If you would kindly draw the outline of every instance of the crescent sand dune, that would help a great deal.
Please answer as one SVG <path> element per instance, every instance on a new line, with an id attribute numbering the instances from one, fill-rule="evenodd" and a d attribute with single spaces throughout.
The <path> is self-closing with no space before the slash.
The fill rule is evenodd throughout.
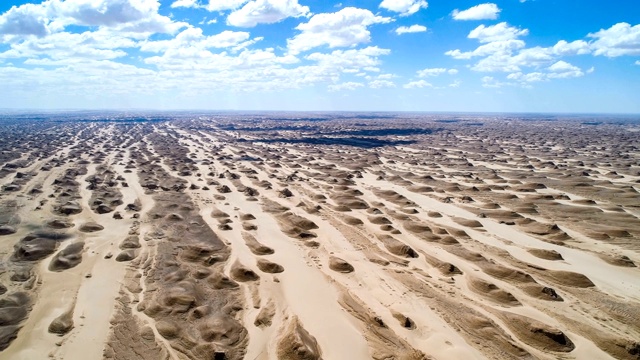
<path id="1" fill-rule="evenodd" d="M 426 114 L 206 113 L 95 113 L 43 114 L 16 124 L 8 114 L 0 115 L 0 203 L 0 359 L 144 359 L 254 359 L 377 359 L 638 359 L 640 352 L 640 150 L 639 123 L 612 118 L 587 126 L 584 118 Z"/>

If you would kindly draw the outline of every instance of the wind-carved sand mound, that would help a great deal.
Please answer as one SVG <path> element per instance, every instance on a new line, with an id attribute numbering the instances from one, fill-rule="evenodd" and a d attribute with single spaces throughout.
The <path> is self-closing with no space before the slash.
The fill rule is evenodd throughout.
<path id="1" fill-rule="evenodd" d="M 359 326 L 370 347 L 372 358 L 376 360 L 398 359 L 407 360 L 424 360 L 428 359 L 426 355 L 415 349 L 401 337 L 392 330 L 389 327 L 380 317 L 375 315 L 371 310 L 367 308 L 361 300 L 345 289 L 342 289 L 342 294 L 339 300 L 340 304 L 345 310 L 359 321 Z M 411 322 L 410 327 L 416 325 Z"/>
<path id="2" fill-rule="evenodd" d="M 459 314 L 457 313 L 450 313 L 456 318 L 457 324 L 463 333 L 467 333 L 471 341 L 480 341 L 489 344 L 493 349 L 492 354 L 498 349 L 499 357 L 507 359 L 511 358 L 524 359 L 530 359 L 531 355 L 524 349 L 516 344 L 512 338 L 499 326 L 493 321 L 487 317 L 476 312 Z"/>
<path id="3" fill-rule="evenodd" d="M 58 252 L 52 259 L 49 265 L 49 270 L 58 272 L 72 268 L 76 266 L 82 262 L 82 254 L 85 244 L 85 243 L 80 241 L 68 245 L 63 249 Z"/>
<path id="4" fill-rule="evenodd" d="M 463 218 L 457 217 L 453 217 L 452 220 L 454 221 L 458 224 L 466 227 L 475 228 L 480 228 L 484 226 L 477 220 Z"/>
<path id="5" fill-rule="evenodd" d="M 601 254 L 600 257 L 605 261 L 610 264 L 617 266 L 624 267 L 637 267 L 635 263 L 627 256 L 623 255 L 611 256 L 605 254 Z"/>
<path id="6" fill-rule="evenodd" d="M 253 231 L 258 229 L 257 225 L 252 223 L 247 222 L 243 222 L 242 225 L 243 230 L 248 231 Z"/>
<path id="7" fill-rule="evenodd" d="M 353 266 L 344 260 L 340 258 L 334 256 L 330 256 L 329 261 L 329 268 L 337 272 L 344 273 L 350 273 L 354 271 L 355 270 Z"/>
<path id="8" fill-rule="evenodd" d="M 538 284 L 528 284 L 524 286 L 523 285 L 522 289 L 525 293 L 532 297 L 544 300 L 551 301 L 557 301 L 561 302 L 565 300 L 556 292 L 554 288 L 549 287 Z"/>
<path id="9" fill-rule="evenodd" d="M 595 287 L 595 285 L 589 278 L 582 274 L 573 272 L 565 271 L 555 271 L 547 270 L 546 273 L 550 274 L 550 278 L 558 284 L 572 287 L 583 288 Z"/>
<path id="10" fill-rule="evenodd" d="M 367 209 L 370 207 L 365 201 L 354 196 L 350 195 L 338 194 L 340 195 L 330 195 L 331 199 L 337 206 L 336 210 L 346 212 L 354 210 Z"/>
<path id="11" fill-rule="evenodd" d="M 252 234 L 246 232 L 242 232 L 243 239 L 244 239 L 247 246 L 253 254 L 258 255 L 269 255 L 274 253 L 273 249 L 260 243 L 256 239 Z"/>
<path id="12" fill-rule="evenodd" d="M 273 317 L 275 316 L 276 308 L 274 302 L 271 300 L 269 300 L 266 305 L 262 307 L 260 311 L 256 317 L 254 321 L 254 325 L 260 328 L 264 328 L 272 326 Z"/>
<path id="13" fill-rule="evenodd" d="M 9 235 L 13 234 L 17 231 L 15 227 L 8 225 L 4 225 L 0 226 L 0 236 Z"/>
<path id="14" fill-rule="evenodd" d="M 66 334 L 73 329 L 74 325 L 73 317 L 75 302 L 74 302 L 69 309 L 64 312 L 53 320 L 50 324 L 47 330 L 51 333 L 56 334 L 61 336 Z"/>
<path id="15" fill-rule="evenodd" d="M 276 216 L 281 228 L 282 232 L 290 237 L 304 240 L 305 239 L 313 238 L 317 237 L 316 233 L 309 230 L 318 229 L 318 226 L 313 221 L 288 211 L 287 211 Z"/>
<path id="16" fill-rule="evenodd" d="M 238 288 L 239 284 L 228 277 L 221 272 L 215 272 L 209 276 L 206 280 L 213 288 L 217 290 L 224 289 L 229 289 Z"/>
<path id="17" fill-rule="evenodd" d="M 281 273 L 285 271 L 284 267 L 278 264 L 272 262 L 265 259 L 258 259 L 256 263 L 257 267 L 262 271 L 266 273 Z"/>
<path id="18" fill-rule="evenodd" d="M 78 230 L 82 232 L 89 233 L 100 231 L 104 230 L 104 226 L 101 225 L 95 222 L 88 222 L 81 225 Z"/>
<path id="19" fill-rule="evenodd" d="M 400 313 L 393 311 L 392 310 L 392 314 L 395 319 L 400 323 L 400 325 L 406 329 L 413 330 L 417 327 L 414 321 L 410 318 Z"/>
<path id="20" fill-rule="evenodd" d="M 418 234 L 425 233 L 433 233 L 433 230 L 427 225 L 413 220 L 409 220 L 404 222 L 403 225 L 406 230 L 412 233 Z"/>
<path id="21" fill-rule="evenodd" d="M 89 183 L 87 187 L 92 193 L 91 198 L 89 202 L 92 210 L 99 214 L 103 214 L 112 212 L 118 206 L 123 204 L 122 195 L 118 187 L 118 182 L 115 178 L 115 172 L 101 165 L 96 168 L 96 174 L 88 176 L 85 181 Z"/>
<path id="22" fill-rule="evenodd" d="M 240 220 L 245 221 L 249 221 L 254 220 L 256 219 L 254 215 L 250 214 L 242 214 L 239 216 Z"/>
<path id="23" fill-rule="evenodd" d="M 56 203 L 53 208 L 54 212 L 60 215 L 73 215 L 81 213 L 84 210 L 77 200 L 80 198 L 79 193 L 79 188 L 80 184 L 76 181 L 76 178 L 87 173 L 86 166 L 82 166 L 80 167 L 67 169 L 62 176 L 54 180 L 53 185 L 57 194 Z"/>
<path id="24" fill-rule="evenodd" d="M 354 226 L 363 225 L 364 223 L 361 219 L 354 217 L 346 215 L 344 215 L 340 217 L 342 221 L 349 225 Z"/>
<path id="25" fill-rule="evenodd" d="M 228 258 L 228 253 L 224 252 L 220 252 L 218 247 L 212 246 L 208 244 L 200 243 L 202 244 L 193 244 L 178 247 L 180 248 L 178 258 L 186 262 L 199 264 L 204 266 L 208 266 L 226 261 Z"/>
<path id="26" fill-rule="evenodd" d="M 14 200 L 7 200 L 0 203 L 0 235 L 8 235 L 12 234 L 16 232 L 16 227 L 21 223 L 21 219 L 17 211 L 18 203 Z"/>
<path id="27" fill-rule="evenodd" d="M 401 221 L 417 220 L 412 217 L 406 214 L 404 211 L 400 212 L 393 210 L 387 210 L 388 215 L 390 215 L 393 219 Z"/>
<path id="28" fill-rule="evenodd" d="M 296 207 L 301 208 L 306 212 L 309 214 L 316 214 L 320 213 L 323 208 L 320 205 L 312 203 L 308 203 L 303 201 L 300 201 Z"/>
<path id="29" fill-rule="evenodd" d="M 223 218 L 228 218 L 230 217 L 229 214 L 217 209 L 213 209 L 211 213 L 211 217 L 218 219 Z"/>
<path id="30" fill-rule="evenodd" d="M 70 228 L 74 226 L 74 224 L 71 220 L 67 219 L 53 219 L 49 221 L 48 220 L 47 225 L 50 227 L 54 229 L 61 229 Z"/>
<path id="31" fill-rule="evenodd" d="M 127 262 L 133 260 L 138 256 L 138 252 L 134 249 L 127 249 L 122 251 L 116 256 L 115 260 L 118 262 Z"/>
<path id="32" fill-rule="evenodd" d="M 429 186 L 413 185 L 406 188 L 408 189 L 408 190 L 413 192 L 420 193 L 430 193 L 434 192 L 434 189 L 433 188 Z"/>
<path id="33" fill-rule="evenodd" d="M 460 246 L 453 246 L 449 248 L 450 252 L 464 259 L 472 262 L 479 266 L 484 272 L 496 278 L 513 283 L 518 284 L 536 283 L 532 276 L 522 271 L 504 266 L 488 260 L 482 254 L 474 252 Z"/>
<path id="34" fill-rule="evenodd" d="M 224 314 L 217 314 L 199 325 L 198 330 L 202 339 L 207 342 L 209 342 L 226 347 L 231 347 L 238 344 L 243 341 L 246 341 L 247 332 L 240 322 L 228 315 Z"/>
<path id="35" fill-rule="evenodd" d="M 528 218 L 524 218 L 515 222 L 524 229 L 528 233 L 542 237 L 543 239 L 547 239 L 553 243 L 560 242 L 570 239 L 569 235 L 560 229 L 557 224 L 547 224 L 538 222 L 534 220 Z"/>
<path id="36" fill-rule="evenodd" d="M 439 242 L 443 244 L 450 244 L 457 243 L 457 240 L 450 236 L 441 236 L 434 233 L 434 229 L 427 225 L 414 219 L 410 219 L 403 222 L 403 227 L 409 232 L 421 239 L 426 241 L 435 242 Z M 440 234 L 448 234 L 447 230 L 441 229 Z"/>
<path id="37" fill-rule="evenodd" d="M 506 312 L 501 312 L 497 314 L 503 321 L 508 328 L 522 341 L 526 344 L 540 350 L 556 352 L 571 352 L 575 347 L 572 341 L 561 331 L 534 319 L 520 315 Z"/>
<path id="38" fill-rule="evenodd" d="M 432 266 L 438 269 L 443 275 L 447 276 L 462 275 L 463 273 L 458 267 L 450 263 L 442 261 L 421 251 L 421 253 L 425 258 L 426 261 Z"/>
<path id="39" fill-rule="evenodd" d="M 482 296 L 494 301 L 502 305 L 511 306 L 517 306 L 521 304 L 512 294 L 487 281 L 474 277 L 470 277 L 468 281 L 469 286 L 471 290 Z"/>
<path id="40" fill-rule="evenodd" d="M 554 250 L 538 249 L 529 249 L 528 252 L 537 257 L 542 259 L 555 261 L 558 260 L 563 260 L 563 258 L 561 254 Z"/>
<path id="41" fill-rule="evenodd" d="M 370 223 L 378 225 L 383 225 L 392 224 L 391 220 L 390 220 L 387 218 L 382 216 L 378 216 L 376 217 L 369 217 L 368 219 Z"/>
<path id="42" fill-rule="evenodd" d="M 474 263 L 483 271 L 487 274 L 493 277 L 510 283 L 520 288 L 529 295 L 535 298 L 550 301 L 563 301 L 563 299 L 553 288 L 539 284 L 531 275 L 523 271 L 507 267 L 503 265 L 490 261 L 482 255 L 460 246 L 453 246 L 448 248 L 448 251 L 464 259 Z"/>
<path id="43" fill-rule="evenodd" d="M 36 261 L 44 258 L 50 255 L 56 250 L 58 243 L 56 240 L 36 237 L 27 237 L 22 239 L 19 243 L 15 245 L 15 250 L 12 258 L 16 261 Z"/>
<path id="44" fill-rule="evenodd" d="M 14 292 L 0 299 L 0 351 L 6 349 L 15 338 L 16 338 L 21 327 L 21 323 L 27 316 L 31 308 L 31 298 L 26 292 Z"/>
<path id="45" fill-rule="evenodd" d="M 392 190 L 377 190 L 373 192 L 376 196 L 400 206 L 415 206 L 415 203 L 404 196 Z"/>
<path id="46" fill-rule="evenodd" d="M 290 210 L 290 208 L 279 203 L 265 198 L 262 202 L 262 208 L 265 212 L 273 214 L 281 214 L 289 210 Z"/>
<path id="47" fill-rule="evenodd" d="M 388 251 L 393 254 L 396 255 L 409 258 L 416 258 L 419 256 L 414 249 L 404 243 L 389 235 L 383 234 L 377 234 L 378 239 L 380 240 Z"/>
<path id="48" fill-rule="evenodd" d="M 233 279 L 237 281 L 242 282 L 256 281 L 260 279 L 259 275 L 258 275 L 252 270 L 244 266 L 239 262 L 237 261 L 232 264 L 230 271 L 230 274 Z"/>
<path id="49" fill-rule="evenodd" d="M 126 295 L 121 295 L 116 303 L 116 313 L 111 321 L 114 323 L 109 339 L 103 351 L 103 357 L 106 359 L 131 359 L 140 358 L 140 354 L 144 354 L 145 358 L 164 359 L 168 357 L 166 349 L 161 349 L 156 338 L 156 335 L 150 325 L 145 325 L 132 312 L 130 298 Z"/>
<path id="50" fill-rule="evenodd" d="M 130 249 L 136 249 L 141 247 L 138 235 L 129 235 L 119 244 L 119 248 L 123 250 Z"/>
<path id="51" fill-rule="evenodd" d="M 295 315 L 289 321 L 282 331 L 282 334 L 277 344 L 277 356 L 279 360 L 318 360 L 322 359 L 322 352 L 315 338 L 304 329 Z"/>
<path id="52" fill-rule="evenodd" d="M 31 262 L 40 260 L 52 254 L 57 249 L 59 242 L 70 237 L 70 235 L 61 233 L 48 233 L 42 232 L 28 235 L 21 239 L 14 247 L 14 252 L 11 258 L 14 261 L 26 261 Z"/>

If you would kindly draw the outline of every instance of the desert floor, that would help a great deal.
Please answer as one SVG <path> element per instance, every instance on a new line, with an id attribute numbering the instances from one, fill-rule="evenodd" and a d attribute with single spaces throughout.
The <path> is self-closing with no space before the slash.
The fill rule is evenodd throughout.
<path id="1" fill-rule="evenodd" d="M 0 119 L 0 359 L 439 359 L 640 359 L 640 211 L 640 123 L 605 119 L 597 122 L 571 118 L 508 118 L 334 114 L 178 114 L 174 116 L 55 115 Z"/>

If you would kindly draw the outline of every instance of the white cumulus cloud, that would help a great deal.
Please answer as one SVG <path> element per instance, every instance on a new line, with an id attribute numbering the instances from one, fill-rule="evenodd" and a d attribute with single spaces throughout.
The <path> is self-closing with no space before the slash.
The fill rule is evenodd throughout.
<path id="1" fill-rule="evenodd" d="M 407 89 L 418 88 L 432 87 L 434 86 L 430 83 L 424 80 L 419 80 L 415 81 L 412 81 L 407 83 L 402 86 Z"/>
<path id="2" fill-rule="evenodd" d="M 175 0 L 170 7 L 173 8 L 203 8 L 211 12 L 218 11 L 235 10 L 250 1 L 248 0 L 209 0 L 208 4 L 204 5 L 198 0 Z"/>
<path id="3" fill-rule="evenodd" d="M 495 25 L 488 26 L 482 25 L 478 26 L 469 33 L 468 38 L 477 40 L 482 43 L 486 43 L 498 41 L 506 41 L 516 39 L 521 36 L 525 36 L 529 33 L 528 29 L 520 29 L 516 27 L 509 26 L 506 22 L 502 22 Z"/>
<path id="4" fill-rule="evenodd" d="M 558 61 L 549 67 L 548 69 L 553 72 L 559 72 L 572 71 L 579 70 L 579 68 L 564 61 Z"/>
<path id="5" fill-rule="evenodd" d="M 423 32 L 427 31 L 427 27 L 420 25 L 412 25 L 410 26 L 401 26 L 396 29 L 395 32 L 399 35 L 407 33 L 412 33 Z"/>
<path id="6" fill-rule="evenodd" d="M 401 16 L 406 16 L 411 15 L 417 12 L 422 8 L 427 9 L 428 5 L 427 1 L 423 0 L 384 0 L 380 3 L 379 7 L 395 12 L 400 13 Z"/>
<path id="7" fill-rule="evenodd" d="M 570 43 L 564 40 L 561 40 L 553 46 L 553 50 L 555 54 L 563 56 L 572 55 L 581 55 L 588 54 L 591 52 L 589 44 L 585 41 L 581 40 L 577 40 Z"/>
<path id="8" fill-rule="evenodd" d="M 222 48 L 236 46 L 249 39 L 249 33 L 245 32 L 236 32 L 227 30 L 215 35 L 209 36 L 204 36 L 202 29 L 193 27 L 184 30 L 171 40 L 147 41 L 143 42 L 140 46 L 141 51 L 154 52 L 163 52 L 172 49 L 177 49 L 198 48 L 202 49 L 213 48 Z"/>
<path id="9" fill-rule="evenodd" d="M 578 67 L 561 60 L 554 63 L 545 70 L 547 71 L 537 71 L 528 73 L 518 72 L 512 73 L 507 76 L 507 79 L 513 81 L 513 83 L 503 83 L 510 85 L 519 85 L 523 87 L 530 87 L 529 83 L 548 81 L 552 79 L 575 78 L 584 76 L 584 72 Z"/>
<path id="10" fill-rule="evenodd" d="M 584 76 L 584 72 L 578 67 L 564 61 L 560 60 L 551 65 L 548 69 L 550 72 L 547 76 L 550 78 L 562 78 L 579 77 Z"/>
<path id="11" fill-rule="evenodd" d="M 525 74 L 521 72 L 516 73 L 508 74 L 507 79 L 517 81 L 523 83 L 528 83 L 546 81 L 547 77 L 545 73 L 539 72 L 534 72 Z"/>
<path id="12" fill-rule="evenodd" d="M 445 52 L 445 54 L 457 59 L 470 59 L 474 57 L 486 56 L 506 53 L 510 53 L 515 50 L 521 49 L 525 47 L 525 42 L 521 40 L 505 40 L 503 41 L 496 41 L 481 45 L 473 51 L 463 52 L 458 49 Z"/>
<path id="13" fill-rule="evenodd" d="M 278 22 L 289 17 L 300 17 L 309 15 L 309 7 L 300 5 L 297 0 L 255 0 L 247 3 L 242 7 L 232 12 L 227 18 L 227 24 L 239 27 L 252 27 L 262 23 L 269 24 Z"/>
<path id="14" fill-rule="evenodd" d="M 390 50 L 377 47 L 369 47 L 362 49 L 336 50 L 330 53 L 313 53 L 305 57 L 305 59 L 315 61 L 321 67 L 329 69 L 338 69 L 339 71 L 356 73 L 367 69 L 371 70 L 374 69 L 378 70 L 377 67 L 380 63 L 379 56 L 388 55 Z"/>
<path id="15" fill-rule="evenodd" d="M 348 7 L 334 13 L 328 13 L 316 14 L 306 23 L 302 23 L 295 28 L 302 32 L 287 41 L 289 51 L 294 54 L 324 45 L 334 48 L 339 47 L 350 47 L 358 44 L 371 42 L 370 33 L 367 27 L 374 24 L 387 23 L 392 21 L 391 18 L 374 15 L 370 10 Z"/>
<path id="16" fill-rule="evenodd" d="M 389 88 L 394 88 L 396 85 L 392 81 L 388 80 L 380 79 L 376 79 L 378 80 L 373 80 L 368 83 L 369 87 L 374 89 Z"/>
<path id="17" fill-rule="evenodd" d="M 47 0 L 37 5 L 27 4 L 12 8 L 0 16 L 0 35 L 29 35 L 44 36 L 50 33 L 64 30 L 66 26 L 73 25 L 91 27 L 104 27 L 122 32 L 145 33 L 174 33 L 188 24 L 180 22 L 175 22 L 168 17 L 158 14 L 160 4 L 158 0 Z"/>
<path id="18" fill-rule="evenodd" d="M 633 26 L 627 23 L 618 23 L 607 29 L 603 29 L 595 33 L 588 34 L 588 37 L 595 39 L 591 44 L 594 55 L 603 55 L 607 57 L 615 57 L 627 55 L 640 55 L 640 24 Z"/>
<path id="19" fill-rule="evenodd" d="M 182 7 L 189 8 L 195 8 L 199 7 L 197 0 L 176 0 L 169 6 L 172 8 L 178 8 Z"/>
<path id="20" fill-rule="evenodd" d="M 446 68 L 428 68 L 421 70 L 417 71 L 418 78 L 419 77 L 430 77 L 437 76 L 448 71 L 447 70 Z"/>
<path id="21" fill-rule="evenodd" d="M 469 33 L 468 38 L 477 39 L 480 45 L 472 51 L 462 51 L 458 49 L 446 51 L 445 54 L 459 60 L 467 60 L 478 57 L 481 59 L 469 67 L 472 70 L 482 72 L 504 72 L 511 73 L 509 80 L 517 81 L 521 84 L 558 78 L 572 78 L 584 76 L 584 71 L 560 59 L 560 57 L 590 54 L 594 52 L 594 42 L 589 42 L 582 40 L 577 40 L 570 42 L 563 40 L 558 41 L 555 45 L 548 47 L 538 46 L 527 48 L 525 42 L 519 38 L 529 34 L 529 30 L 511 26 L 504 22 L 490 26 L 480 25 Z M 492 87 L 496 84 L 503 85 L 518 85 L 518 83 L 501 83 L 497 81 L 485 83 Z M 534 68 L 534 72 L 525 73 L 524 67 Z M 622 40 L 627 46 L 632 42 L 630 39 Z M 597 34 L 601 37 L 607 36 L 601 33 Z M 625 32 L 631 29 L 623 27 Z M 539 70 L 546 68 L 547 72 Z"/>
<path id="22" fill-rule="evenodd" d="M 40 5 L 26 4 L 18 7 L 15 6 L 0 16 L 0 35 L 33 35 L 41 37 L 47 35 L 50 31 L 48 27 L 49 21 L 47 15 L 47 7 Z"/>
<path id="23" fill-rule="evenodd" d="M 535 47 L 531 48 L 523 49 L 516 53 L 508 52 L 498 52 L 488 56 L 480 60 L 474 65 L 470 69 L 481 72 L 515 72 L 520 71 L 522 67 L 536 67 L 541 66 L 553 60 L 553 57 L 548 48 Z"/>
<path id="24" fill-rule="evenodd" d="M 0 54 L 0 58 L 24 58 L 33 59 L 41 57 L 45 57 L 50 60 L 83 59 L 113 59 L 128 55 L 123 49 L 136 47 L 137 43 L 131 39 L 111 32 L 107 29 L 101 29 L 93 32 L 74 33 L 62 32 L 55 33 L 43 38 L 33 37 L 18 43 L 12 44 L 11 49 Z"/>
<path id="25" fill-rule="evenodd" d="M 234 10 L 239 8 L 250 0 L 209 0 L 208 5 L 204 6 L 208 11 L 217 11 Z"/>
<path id="26" fill-rule="evenodd" d="M 501 11 L 496 4 L 492 3 L 486 3 L 477 5 L 465 10 L 459 11 L 461 10 L 455 9 L 452 13 L 452 17 L 456 20 L 493 20 L 497 19 L 500 12 Z"/>

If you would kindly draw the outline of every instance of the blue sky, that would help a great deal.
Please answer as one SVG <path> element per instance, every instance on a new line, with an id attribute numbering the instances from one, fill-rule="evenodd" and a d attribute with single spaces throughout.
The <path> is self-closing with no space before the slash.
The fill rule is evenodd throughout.
<path id="1" fill-rule="evenodd" d="M 4 1 L 0 5 L 0 108 L 47 109 L 119 109 L 306 110 L 621 113 L 640 113 L 640 1 L 622 0 L 608 3 L 598 0 L 505 0 L 489 2 L 460 0 L 387 0 L 365 1 L 258 0 L 76 0 Z"/>

